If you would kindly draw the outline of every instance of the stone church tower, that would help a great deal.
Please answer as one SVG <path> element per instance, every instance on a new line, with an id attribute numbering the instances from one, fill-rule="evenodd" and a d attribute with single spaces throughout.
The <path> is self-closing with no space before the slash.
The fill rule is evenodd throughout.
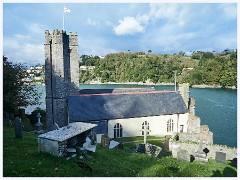
<path id="1" fill-rule="evenodd" d="M 44 46 L 45 52 L 45 77 L 46 99 L 46 110 L 47 126 L 47 130 L 53 130 L 55 122 L 59 127 L 62 127 L 68 125 L 67 97 L 71 94 L 77 94 L 79 87 L 79 69 L 78 46 L 78 38 L 76 33 L 71 33 L 70 32 L 68 36 L 65 31 L 61 30 L 54 30 L 51 34 L 47 29 L 45 32 L 45 42 Z"/>

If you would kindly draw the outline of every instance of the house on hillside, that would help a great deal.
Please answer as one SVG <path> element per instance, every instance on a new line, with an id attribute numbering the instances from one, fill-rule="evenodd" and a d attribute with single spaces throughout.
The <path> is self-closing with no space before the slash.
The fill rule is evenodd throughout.
<path id="1" fill-rule="evenodd" d="M 172 91 L 156 91 L 152 88 L 142 89 L 104 89 L 80 90 L 80 94 L 76 95 L 70 95 L 68 98 L 68 112 L 69 122 L 84 122 L 97 124 L 98 126 L 94 128 L 95 133 L 100 134 L 106 134 L 111 138 L 139 136 L 144 135 L 144 129 L 146 126 L 148 130 L 148 135 L 158 136 L 171 135 L 176 132 L 187 132 L 188 128 L 188 118 L 189 114 L 188 109 L 182 97 L 178 92 Z"/>

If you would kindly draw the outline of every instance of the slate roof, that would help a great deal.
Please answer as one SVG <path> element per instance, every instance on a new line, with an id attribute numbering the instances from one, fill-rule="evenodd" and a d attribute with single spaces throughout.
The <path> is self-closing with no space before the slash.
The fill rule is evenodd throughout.
<path id="1" fill-rule="evenodd" d="M 178 114 L 182 114 L 188 112 L 187 108 L 180 94 L 176 92 L 172 91 L 150 91 L 148 92 L 133 92 L 115 93 L 93 94 L 86 94 L 73 95 L 68 97 L 69 119 L 70 122 L 80 121 L 84 122 L 104 120 L 118 119 L 138 117 L 156 116 L 161 115 Z"/>

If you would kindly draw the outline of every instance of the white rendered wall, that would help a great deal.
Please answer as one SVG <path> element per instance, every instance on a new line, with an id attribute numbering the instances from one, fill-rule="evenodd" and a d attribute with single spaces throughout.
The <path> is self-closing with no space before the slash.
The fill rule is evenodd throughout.
<path id="1" fill-rule="evenodd" d="M 179 114 L 159 116 L 143 117 L 132 118 L 124 119 L 109 120 L 108 123 L 108 135 L 110 138 L 114 138 L 114 127 L 116 123 L 120 123 L 122 126 L 122 132 L 123 137 L 142 136 L 142 130 L 141 132 L 143 122 L 147 121 L 149 124 L 149 129 L 151 130 L 148 135 L 159 136 L 171 135 L 175 132 L 179 132 L 180 130 L 180 125 L 183 125 L 183 132 L 187 132 L 188 126 L 188 119 L 189 113 L 184 113 L 186 114 Z M 167 132 L 167 122 L 169 119 L 173 119 L 173 121 L 174 127 L 172 132 Z"/>

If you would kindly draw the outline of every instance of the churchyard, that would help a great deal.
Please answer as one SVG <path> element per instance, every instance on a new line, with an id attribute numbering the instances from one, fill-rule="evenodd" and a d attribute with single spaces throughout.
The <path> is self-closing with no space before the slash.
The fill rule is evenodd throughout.
<path id="1" fill-rule="evenodd" d="M 115 148 L 111 149 L 101 146 L 98 144 L 95 152 L 88 151 L 72 158 L 54 156 L 48 153 L 39 153 L 37 139 L 38 135 L 31 132 L 23 132 L 20 138 L 15 136 L 15 131 L 13 127 L 4 126 L 3 131 L 3 176 L 6 177 L 212 177 L 237 177 L 237 168 L 231 161 L 217 162 L 210 158 L 207 163 L 196 161 L 186 163 L 185 152 L 177 153 L 182 156 L 179 158 L 173 158 L 171 153 L 163 153 L 158 157 L 152 156 L 142 153 L 133 152 L 132 148 L 133 143 L 125 143 L 131 141 L 135 141 L 135 145 L 143 143 L 143 137 L 114 139 L 115 141 L 122 142 L 122 148 Z M 146 141 L 154 145 L 159 146 L 163 143 L 164 139 L 151 137 L 147 137 L 152 140 Z"/>

